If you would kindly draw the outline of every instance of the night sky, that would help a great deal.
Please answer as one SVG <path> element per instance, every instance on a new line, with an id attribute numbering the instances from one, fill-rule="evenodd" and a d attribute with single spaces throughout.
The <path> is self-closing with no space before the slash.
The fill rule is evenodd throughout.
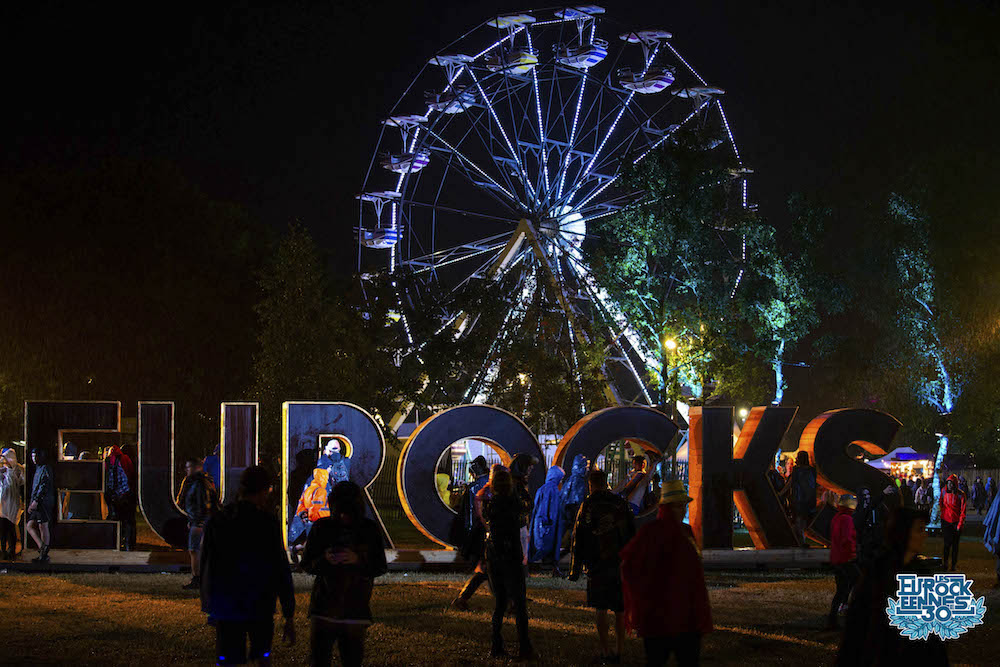
<path id="1" fill-rule="evenodd" d="M 43 3 L 19 3 L 4 10 L 5 91 L 1 167 L 8 173 L 40 164 L 85 164 L 110 156 L 171 160 L 211 196 L 243 205 L 256 218 L 279 229 L 295 219 L 308 226 L 323 245 L 350 251 L 356 206 L 354 202 L 377 139 L 380 121 L 429 56 L 497 11 L 524 8 L 516 2 L 283 2 L 264 9 L 220 6 L 228 3 L 135 3 L 127 6 L 90 3 L 69 9 Z M 996 177 L 1000 88 L 996 81 L 1000 21 L 996 4 L 974 2 L 717 2 L 699 1 L 605 3 L 612 17 L 638 27 L 659 26 L 674 32 L 673 45 L 712 83 L 727 89 L 726 106 L 746 163 L 755 169 L 752 196 L 779 225 L 788 194 L 820 190 L 842 198 L 877 189 L 913 164 L 979 163 Z M 997 197 L 970 182 L 970 197 Z"/>

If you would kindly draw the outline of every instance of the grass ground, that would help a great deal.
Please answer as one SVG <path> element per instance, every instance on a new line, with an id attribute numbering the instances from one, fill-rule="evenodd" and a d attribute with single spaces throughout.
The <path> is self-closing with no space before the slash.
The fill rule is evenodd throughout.
<path id="1" fill-rule="evenodd" d="M 8 573 L 0 575 L 0 618 L 4 619 L 5 642 L 0 647 L 0 663 L 16 665 L 66 664 L 104 665 L 212 664 L 214 631 L 206 625 L 194 595 L 179 588 L 188 579 L 183 575 L 122 575 L 106 574 L 32 575 Z M 832 576 L 817 572 L 710 572 L 708 576 L 715 631 L 705 639 L 703 652 L 704 664 L 831 664 L 839 639 L 836 633 L 822 629 L 833 588 Z M 460 575 L 394 574 L 380 578 L 372 603 L 378 622 L 368 634 L 366 663 L 377 665 L 457 665 L 502 664 L 483 657 L 488 646 L 491 600 L 485 590 L 474 599 L 472 612 L 453 612 L 447 604 L 457 594 L 463 579 Z M 587 665 L 597 651 L 591 611 L 585 608 L 583 585 L 534 575 L 529 584 L 532 637 L 544 665 Z M 985 624 L 948 644 L 952 664 L 994 665 L 1000 663 L 1000 591 L 993 589 L 993 560 L 975 537 L 963 540 L 960 569 L 976 581 L 974 593 L 985 596 L 988 609 Z M 310 576 L 295 575 L 299 640 L 295 647 L 276 647 L 275 664 L 306 664 L 308 640 L 307 606 Z M 626 664 L 641 664 L 641 642 L 629 639 L 624 657 Z M 926 546 L 929 554 L 938 553 L 940 542 L 931 538 Z M 513 642 L 512 624 L 504 634 Z"/>

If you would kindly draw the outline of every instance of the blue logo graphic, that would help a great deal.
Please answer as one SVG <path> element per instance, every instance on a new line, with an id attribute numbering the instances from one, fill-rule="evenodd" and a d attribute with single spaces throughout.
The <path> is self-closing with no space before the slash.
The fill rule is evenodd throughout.
<path id="1" fill-rule="evenodd" d="M 930 576 L 922 576 L 910 574 L 900 574 L 896 577 L 898 584 L 897 599 L 889 598 L 886 611 L 891 625 L 899 629 L 902 635 L 912 640 L 925 640 L 933 633 L 944 639 L 956 639 L 971 628 L 983 623 L 985 612 L 984 597 L 975 599 L 971 591 L 972 580 L 967 579 L 964 574 L 938 574 Z"/>

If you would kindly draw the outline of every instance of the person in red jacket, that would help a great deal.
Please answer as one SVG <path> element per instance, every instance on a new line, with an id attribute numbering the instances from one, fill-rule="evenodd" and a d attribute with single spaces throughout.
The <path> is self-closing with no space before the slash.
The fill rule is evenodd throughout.
<path id="1" fill-rule="evenodd" d="M 857 579 L 858 571 L 856 560 L 857 540 L 853 517 L 854 510 L 857 506 L 857 500 L 851 494 L 845 494 L 839 497 L 837 512 L 831 523 L 830 562 L 835 574 L 836 590 L 829 613 L 828 622 L 830 629 L 838 628 L 837 616 L 841 609 L 845 609 L 850 593 Z"/>
<path id="2" fill-rule="evenodd" d="M 663 484 L 657 519 L 645 525 L 620 553 L 626 628 L 643 638 L 648 666 L 666 665 L 672 653 L 676 653 L 679 666 L 699 665 L 702 636 L 713 629 L 709 601 L 700 552 L 690 526 L 683 522 L 687 504 L 692 500 L 687 494 L 681 481 L 673 480 Z"/>
<path id="3" fill-rule="evenodd" d="M 967 499 L 965 494 L 960 490 L 957 476 L 953 474 L 947 478 L 946 487 L 940 498 L 942 534 L 944 543 L 943 560 L 943 565 L 948 566 L 950 553 L 950 571 L 955 571 L 957 564 L 959 544 L 966 516 Z"/>

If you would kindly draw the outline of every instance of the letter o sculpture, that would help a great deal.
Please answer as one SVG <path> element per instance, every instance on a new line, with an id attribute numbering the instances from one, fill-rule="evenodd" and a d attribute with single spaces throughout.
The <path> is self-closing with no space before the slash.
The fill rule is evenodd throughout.
<path id="1" fill-rule="evenodd" d="M 604 448 L 613 441 L 626 440 L 639 442 L 645 451 L 651 451 L 663 456 L 669 451 L 669 447 L 679 428 L 667 415 L 654 409 L 642 407 L 609 407 L 583 417 L 564 435 L 557 448 L 553 463 L 566 469 L 578 455 L 582 454 L 593 464 Z M 636 517 L 637 525 L 654 516 L 654 511 L 647 511 Z"/>
<path id="2" fill-rule="evenodd" d="M 544 459 L 534 434 L 520 419 L 501 409 L 486 405 L 462 405 L 438 412 L 423 422 L 411 436 L 400 455 L 397 473 L 397 484 L 400 501 L 408 518 L 428 538 L 446 547 L 458 547 L 448 542 L 450 529 L 456 515 L 439 496 L 434 482 L 437 465 L 443 452 L 458 440 L 471 439 L 486 441 L 501 452 L 501 458 L 506 463 L 517 454 L 527 454 L 535 457 L 539 462 L 532 470 L 528 481 L 531 494 L 544 483 L 546 473 Z"/>

